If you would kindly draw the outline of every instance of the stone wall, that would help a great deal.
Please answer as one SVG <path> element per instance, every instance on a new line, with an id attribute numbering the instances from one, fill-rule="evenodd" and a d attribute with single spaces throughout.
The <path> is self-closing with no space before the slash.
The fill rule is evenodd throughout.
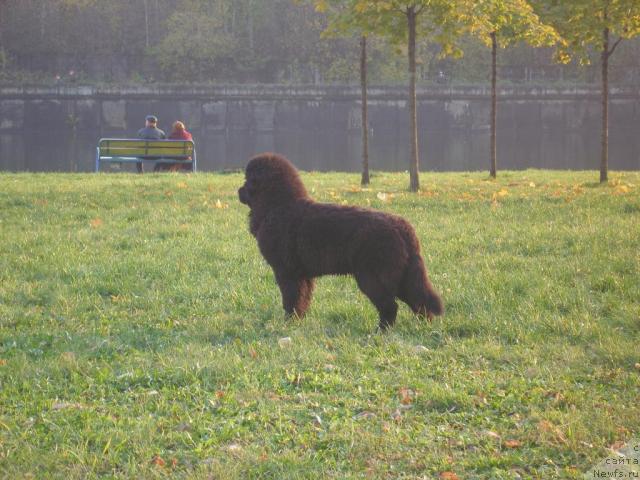
<path id="1" fill-rule="evenodd" d="M 260 85 L 256 86 L 199 86 L 109 87 L 70 86 L 50 87 L 26 86 L 0 87 L 0 132 L 28 132 L 37 129 L 60 130 L 76 129 L 98 132 L 102 137 L 112 132 L 135 131 L 143 125 L 145 115 L 152 113 L 160 118 L 161 127 L 167 128 L 173 120 L 182 119 L 192 131 L 227 132 L 237 130 L 264 132 L 299 130 L 341 131 L 360 128 L 360 106 L 359 87 L 340 86 L 330 87 Z M 590 87 L 548 88 L 522 86 L 499 88 L 499 128 L 527 129 L 533 126 L 551 129 L 590 130 L 600 123 L 600 94 L 598 89 Z M 423 130 L 483 130 L 489 127 L 490 91 L 488 87 L 443 87 L 422 88 L 418 90 L 418 105 L 419 124 Z M 369 91 L 369 108 L 370 128 L 375 131 L 408 129 L 407 89 L 403 87 L 371 87 Z M 640 88 L 612 88 L 611 95 L 611 127 L 640 127 Z"/>

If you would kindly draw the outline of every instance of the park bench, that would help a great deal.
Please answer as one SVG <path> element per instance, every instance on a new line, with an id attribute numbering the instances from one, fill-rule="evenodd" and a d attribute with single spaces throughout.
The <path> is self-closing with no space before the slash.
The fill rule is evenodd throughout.
<path id="1" fill-rule="evenodd" d="M 138 164 L 143 162 L 181 164 L 191 165 L 191 171 L 196 172 L 196 149 L 192 140 L 155 140 L 102 138 L 99 142 L 96 151 L 95 171 L 99 172 L 101 162 L 121 163 L 134 163 Z"/>

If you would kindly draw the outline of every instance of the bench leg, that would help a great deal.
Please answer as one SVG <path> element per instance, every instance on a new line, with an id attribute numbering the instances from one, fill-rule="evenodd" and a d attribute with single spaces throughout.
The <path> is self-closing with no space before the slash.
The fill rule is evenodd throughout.
<path id="1" fill-rule="evenodd" d="M 138 173 L 144 173 L 144 171 L 143 162 L 137 162 L 136 164 Z"/>

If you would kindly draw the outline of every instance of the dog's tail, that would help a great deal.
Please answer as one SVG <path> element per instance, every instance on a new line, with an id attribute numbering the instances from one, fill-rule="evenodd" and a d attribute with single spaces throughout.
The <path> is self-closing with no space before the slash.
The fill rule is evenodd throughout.
<path id="1" fill-rule="evenodd" d="M 418 255 L 412 254 L 409 259 L 403 277 L 399 298 L 409 305 L 414 312 L 419 315 L 425 316 L 430 319 L 434 315 L 442 315 L 444 312 L 444 306 L 441 298 L 428 278 L 427 273 L 422 258 Z"/>

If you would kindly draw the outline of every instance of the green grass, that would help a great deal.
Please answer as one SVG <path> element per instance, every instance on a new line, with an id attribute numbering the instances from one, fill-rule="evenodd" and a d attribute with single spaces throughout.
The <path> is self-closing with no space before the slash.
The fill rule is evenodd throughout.
<path id="1" fill-rule="evenodd" d="M 0 478 L 9 478 L 331 478 L 437 478 L 445 471 L 466 479 L 576 478 L 606 455 L 610 445 L 640 436 L 640 303 L 640 173 L 616 173 L 608 186 L 596 184 L 596 172 L 502 172 L 494 183 L 483 174 L 422 174 L 423 193 L 408 194 L 406 174 L 375 173 L 370 190 L 358 187 L 359 175 L 307 173 L 302 177 L 316 200 L 369 206 L 405 216 L 416 228 L 433 282 L 442 293 L 448 312 L 431 323 L 419 320 L 402 304 L 396 326 L 386 334 L 375 333 L 377 313 L 349 277 L 322 278 L 307 318 L 296 321 L 285 320 L 274 278 L 247 229 L 247 208 L 236 200 L 240 174 L 154 175 L 0 174 Z M 289 348 L 278 347 L 281 337 L 292 337 Z"/>

